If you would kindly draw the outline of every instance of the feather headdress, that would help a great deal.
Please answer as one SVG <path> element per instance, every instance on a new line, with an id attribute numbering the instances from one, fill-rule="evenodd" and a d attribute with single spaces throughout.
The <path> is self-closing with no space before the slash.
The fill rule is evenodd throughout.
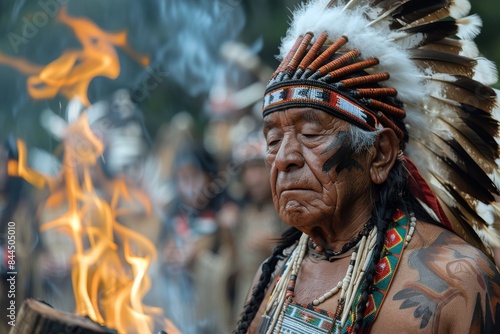
<path id="1" fill-rule="evenodd" d="M 482 23 L 478 15 L 469 15 L 471 5 L 468 0 L 317 0 L 308 2 L 294 12 L 292 24 L 282 42 L 280 54 L 283 60 L 268 84 L 264 101 L 263 114 L 305 104 L 325 111 L 368 130 L 375 131 L 382 127 L 392 127 L 403 143 L 406 165 L 420 193 L 423 206 L 444 225 L 473 245 L 491 256 L 490 246 L 500 246 L 500 206 L 495 199 L 500 195 L 499 152 L 499 123 L 500 111 L 497 91 L 488 86 L 499 80 L 495 64 L 481 56 L 473 40 L 480 30 Z M 427 192 L 433 193 L 434 203 L 424 199 Z"/>

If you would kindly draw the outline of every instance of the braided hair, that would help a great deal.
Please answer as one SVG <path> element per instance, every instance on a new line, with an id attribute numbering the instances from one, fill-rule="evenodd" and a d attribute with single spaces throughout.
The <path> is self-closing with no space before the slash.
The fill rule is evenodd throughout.
<path id="1" fill-rule="evenodd" d="M 383 247 L 386 233 L 388 226 L 392 220 L 393 215 L 397 209 L 407 212 L 413 212 L 417 219 L 431 223 L 438 224 L 434 219 L 429 216 L 409 190 L 407 179 L 408 174 L 402 162 L 396 161 L 385 182 L 374 189 L 378 195 L 377 200 L 372 212 L 372 221 L 378 227 L 377 240 L 374 251 L 374 257 L 371 264 L 364 277 L 363 291 L 361 295 L 361 302 L 357 305 L 354 332 L 359 333 L 362 329 L 362 324 L 366 307 L 366 303 L 373 288 L 373 283 L 377 267 Z M 263 263 L 261 276 L 254 288 L 250 299 L 243 309 L 234 334 L 245 334 L 256 315 L 271 281 L 272 275 L 275 270 L 279 260 L 283 258 L 283 251 L 297 242 L 300 238 L 302 232 L 291 226 L 282 236 L 281 240 L 275 248 L 271 256 Z"/>
<path id="2" fill-rule="evenodd" d="M 241 314 L 234 334 L 245 334 L 256 315 L 261 304 L 265 296 L 266 291 L 271 281 L 273 273 L 279 261 L 283 256 L 283 251 L 297 242 L 302 234 L 302 232 L 292 226 L 282 234 L 281 240 L 274 249 L 271 256 L 263 263 L 261 276 L 258 282 L 255 286 L 252 292 L 251 298 L 245 306 Z"/>
<path id="3" fill-rule="evenodd" d="M 354 327 L 354 333 L 358 333 L 368 330 L 361 327 L 362 325 L 369 296 L 373 290 L 373 285 L 374 279 L 383 248 L 387 229 L 396 210 L 399 209 L 407 213 L 412 211 L 417 219 L 428 222 L 432 224 L 439 225 L 424 209 L 415 197 L 411 194 L 408 184 L 408 174 L 402 162 L 397 161 L 390 172 L 386 181 L 382 184 L 377 186 L 378 197 L 372 212 L 372 221 L 378 228 L 376 243 L 373 253 L 373 259 L 364 277 L 364 289 L 361 293 L 361 299 L 357 306 Z"/>

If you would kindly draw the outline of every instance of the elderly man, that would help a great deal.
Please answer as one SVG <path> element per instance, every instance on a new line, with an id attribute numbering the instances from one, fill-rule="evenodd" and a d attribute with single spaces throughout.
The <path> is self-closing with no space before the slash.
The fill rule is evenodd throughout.
<path id="1" fill-rule="evenodd" d="M 297 10 L 282 47 L 283 60 L 267 87 L 263 111 L 268 163 L 274 204 L 281 218 L 291 227 L 257 274 L 235 333 L 500 333 L 500 275 L 492 260 L 491 246 L 498 245 L 499 239 L 495 225 L 500 215 L 494 198 L 498 193 L 498 145 L 497 94 L 488 85 L 497 79 L 493 65 L 480 57 L 471 40 L 479 24 L 476 16 L 464 17 L 470 8 L 467 1 L 445 1 L 431 6 L 421 1 L 335 1 L 317 0 Z"/>

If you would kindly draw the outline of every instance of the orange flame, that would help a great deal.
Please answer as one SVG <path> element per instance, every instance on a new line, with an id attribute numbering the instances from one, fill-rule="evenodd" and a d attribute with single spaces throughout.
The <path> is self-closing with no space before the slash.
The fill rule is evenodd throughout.
<path id="1" fill-rule="evenodd" d="M 115 33 L 109 33 L 102 30 L 92 22 L 86 19 L 70 17 L 67 13 L 66 7 L 62 7 L 57 16 L 57 20 L 71 28 L 82 46 L 82 50 L 67 50 L 58 58 L 44 67 L 34 65 L 25 60 L 16 59 L 0 54 L 0 63 L 13 67 L 29 76 L 27 82 L 27 88 L 30 96 L 36 99 L 46 99 L 53 98 L 59 93 L 69 99 L 76 97 L 86 106 L 90 105 L 87 95 L 88 87 L 93 79 L 98 76 L 104 76 L 114 80 L 120 75 L 120 65 L 115 46 L 120 47 L 135 60 L 144 66 L 149 65 L 150 61 L 149 57 L 136 53 L 127 43 L 127 34 L 125 30 Z"/>
<path id="2" fill-rule="evenodd" d="M 61 217 L 41 225 L 41 231 L 56 229 L 72 237 L 76 249 L 72 259 L 73 265 L 72 276 L 76 306 L 76 313 L 88 316 L 93 320 L 115 329 L 121 333 L 151 333 L 154 327 L 154 317 L 163 314 L 161 309 L 142 305 L 142 300 L 150 287 L 150 281 L 147 270 L 151 262 L 157 258 L 157 252 L 152 242 L 141 234 L 120 224 L 117 220 L 120 215 L 127 214 L 126 208 L 120 207 L 119 203 L 136 201 L 141 203 L 146 211 L 150 211 L 150 203 L 144 194 L 130 191 L 123 180 L 112 181 L 112 199 L 108 203 L 97 194 L 91 179 L 91 171 L 103 151 L 103 144 L 93 133 L 88 124 L 86 114 L 82 114 L 76 123 L 68 128 L 63 144 L 64 150 L 62 167 L 58 178 L 63 181 L 64 189 L 53 192 L 45 204 L 46 208 L 67 205 L 67 210 Z M 26 150 L 23 142 L 18 140 L 19 156 L 18 161 L 9 161 L 9 175 L 21 176 L 38 186 L 55 185 L 57 178 L 52 179 L 30 169 L 26 164 Z M 165 324 L 169 329 L 169 333 L 180 333 L 169 321 L 165 319 Z"/>
<path id="3" fill-rule="evenodd" d="M 26 147 L 22 141 L 18 141 L 18 161 L 8 161 L 8 175 L 22 177 L 37 187 L 48 186 L 51 193 L 45 203 L 45 208 L 66 207 L 66 212 L 56 219 L 43 224 L 40 231 L 52 229 L 68 234 L 74 242 L 75 252 L 72 258 L 72 278 L 77 313 L 88 316 L 93 320 L 124 333 L 151 333 L 154 327 L 154 319 L 162 313 L 161 309 L 142 305 L 142 299 L 150 288 L 150 279 L 147 272 L 150 263 L 156 259 L 157 253 L 153 244 L 149 239 L 118 222 L 119 217 L 127 213 L 127 208 L 120 205 L 139 202 L 147 213 L 151 210 L 147 196 L 141 192 L 129 190 L 123 180 L 112 181 L 111 200 L 107 202 L 97 194 L 91 177 L 93 169 L 104 150 L 103 144 L 90 128 L 86 114 L 82 114 L 78 120 L 67 128 L 63 143 L 62 167 L 57 177 L 53 178 L 43 175 L 28 167 Z M 87 19 L 69 17 L 64 7 L 56 18 L 71 28 L 82 45 L 82 50 L 67 50 L 57 59 L 43 68 L 20 59 L 11 58 L 0 54 L 0 62 L 13 67 L 29 75 L 27 84 L 29 94 L 36 99 L 51 98 L 60 93 L 69 99 L 75 97 L 85 105 L 91 105 L 86 94 L 91 80 L 97 76 L 104 76 L 115 80 L 120 72 L 119 60 L 114 47 L 120 47 L 143 66 L 149 65 L 149 58 L 138 54 L 128 46 L 126 32 L 106 33 Z M 163 319 L 165 329 L 170 334 L 180 333 L 169 320 Z"/>

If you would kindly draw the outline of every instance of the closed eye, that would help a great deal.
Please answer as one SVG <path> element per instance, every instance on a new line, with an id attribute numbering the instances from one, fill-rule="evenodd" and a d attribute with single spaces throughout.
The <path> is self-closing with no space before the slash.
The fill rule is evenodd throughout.
<path id="1" fill-rule="evenodd" d="M 268 142 L 267 145 L 269 147 L 276 145 L 281 141 L 279 140 L 272 140 Z"/>
<path id="2" fill-rule="evenodd" d="M 303 137 L 307 139 L 317 139 L 321 137 L 321 134 L 311 133 L 309 134 L 305 133 L 307 134 L 302 134 Z"/>

